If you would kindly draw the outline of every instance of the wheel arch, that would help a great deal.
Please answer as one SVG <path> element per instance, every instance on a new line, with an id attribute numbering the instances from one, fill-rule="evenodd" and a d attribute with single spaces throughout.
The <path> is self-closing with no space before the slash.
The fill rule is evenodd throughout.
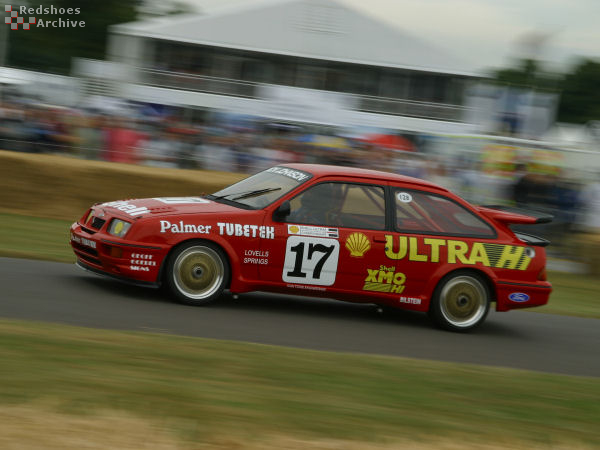
<path id="1" fill-rule="evenodd" d="M 486 286 L 490 295 L 490 302 L 497 302 L 497 295 L 496 286 L 491 275 L 488 272 L 477 267 L 460 267 L 458 268 L 454 268 L 436 276 L 436 283 L 433 285 L 428 294 L 429 300 L 428 310 L 431 310 L 433 296 L 435 292 L 444 280 L 451 276 L 455 276 L 459 274 L 474 274 L 479 275 L 486 284 Z"/>

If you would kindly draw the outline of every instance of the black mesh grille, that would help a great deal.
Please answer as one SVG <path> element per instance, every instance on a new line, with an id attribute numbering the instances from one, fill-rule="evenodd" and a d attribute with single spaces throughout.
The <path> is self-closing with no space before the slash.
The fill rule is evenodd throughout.
<path id="1" fill-rule="evenodd" d="M 77 250 L 81 252 L 89 254 L 94 256 L 98 256 L 98 252 L 97 250 L 80 244 L 76 242 L 72 241 L 72 246 Z"/>

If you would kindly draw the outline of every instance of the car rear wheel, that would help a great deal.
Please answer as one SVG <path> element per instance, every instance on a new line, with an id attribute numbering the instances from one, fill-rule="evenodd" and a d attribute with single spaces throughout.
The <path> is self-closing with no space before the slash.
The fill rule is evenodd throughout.
<path id="1" fill-rule="evenodd" d="M 209 304 L 219 298 L 222 293 L 229 278 L 229 266 L 226 256 L 220 248 L 210 242 L 193 242 L 176 249 L 169 257 L 165 281 L 169 289 L 176 299 L 182 303 L 199 306 Z"/>
<path id="2" fill-rule="evenodd" d="M 451 274 L 441 280 L 435 290 L 430 308 L 430 316 L 438 326 L 451 331 L 467 331 L 479 326 L 485 319 L 490 309 L 490 293 L 487 284 L 480 275 L 473 273 L 460 273 Z"/>

